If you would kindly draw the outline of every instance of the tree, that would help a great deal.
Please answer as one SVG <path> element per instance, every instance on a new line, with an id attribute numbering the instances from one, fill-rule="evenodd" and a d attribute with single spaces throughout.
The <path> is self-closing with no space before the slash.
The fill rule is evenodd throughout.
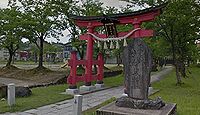
<path id="1" fill-rule="evenodd" d="M 131 5 L 138 6 L 146 7 L 158 5 L 163 3 L 167 1 L 165 0 L 122 0 L 120 1 L 125 1 L 131 3 L 133 4 Z"/>
<path id="2" fill-rule="evenodd" d="M 22 36 L 21 34 L 23 31 L 21 27 L 21 21 L 22 17 L 20 12 L 18 11 L 16 7 L 12 7 L 10 8 L 4 9 L 0 9 L 0 39 L 0 43 L 1 47 L 2 47 L 8 50 L 9 56 L 9 58 L 7 62 L 6 66 L 10 66 L 14 56 L 16 52 L 19 48 L 19 43 L 21 42 Z"/>
<path id="3" fill-rule="evenodd" d="M 196 10 L 196 5 L 195 0 L 180 0 L 176 1 L 170 1 L 165 12 L 158 18 L 157 22 L 160 28 L 159 33 L 165 40 L 167 42 L 171 45 L 170 50 L 172 52 L 172 56 L 174 61 L 174 65 L 176 69 L 177 84 L 181 84 L 182 82 L 181 77 L 186 77 L 185 65 L 185 61 L 187 61 L 188 56 L 191 56 L 192 54 L 191 49 L 192 47 L 196 47 L 195 42 L 197 38 L 198 34 L 196 33 L 199 31 L 199 27 L 198 23 L 199 23 L 198 19 L 198 15 L 195 14 Z"/>
<path id="4" fill-rule="evenodd" d="M 43 56 L 44 42 L 46 38 L 48 38 L 53 37 L 58 39 L 60 34 L 61 36 L 62 34 L 62 30 L 66 29 L 65 22 L 64 24 L 63 18 L 67 16 L 62 15 L 62 12 L 59 12 L 63 9 L 65 9 L 69 10 L 73 5 L 74 7 L 76 2 L 71 0 L 33 0 L 35 1 L 29 0 L 18 0 L 21 4 L 23 6 L 19 6 L 23 14 L 23 29 L 27 30 L 23 33 L 23 34 L 25 38 L 29 39 L 32 43 L 35 43 L 39 50 L 39 61 L 38 68 L 43 68 Z M 9 3 L 11 5 L 16 4 L 16 0 L 10 0 Z"/>
<path id="5" fill-rule="evenodd" d="M 103 3 L 102 3 L 98 0 L 81 0 L 81 5 L 73 8 L 75 9 L 73 10 L 72 10 L 71 14 L 77 15 L 88 16 L 94 16 L 103 15 L 103 6 L 102 8 Z M 79 35 L 85 33 L 86 33 L 87 30 L 84 28 L 79 28 L 81 29 L 77 28 L 77 27 L 72 20 L 68 20 L 68 23 L 71 28 L 69 28 L 69 31 L 71 35 L 71 38 L 72 46 L 75 47 L 79 54 L 81 59 L 85 58 L 84 57 L 85 52 L 86 48 L 86 41 L 83 41 L 79 39 Z"/>
<path id="6" fill-rule="evenodd" d="M 165 42 L 169 44 L 168 50 L 171 52 L 172 57 L 174 61 L 173 65 L 175 66 L 176 70 L 177 85 L 182 83 L 181 77 L 186 77 L 185 61 L 187 61 L 189 57 L 191 57 L 192 54 L 197 53 L 194 49 L 196 47 L 195 42 L 195 41 L 198 37 L 197 31 L 198 33 L 199 31 L 199 12 L 199 3 L 196 2 L 198 1 L 192 0 L 168 0 L 168 4 L 161 15 L 159 16 L 155 22 L 158 26 L 157 31 L 159 36 L 164 39 Z M 145 6 L 155 6 L 154 5 L 163 3 L 163 1 L 162 0 L 158 1 L 157 2 L 152 0 L 146 1 L 142 1 L 136 0 L 137 3 L 141 4 L 145 7 L 144 3 L 149 4 Z M 134 0 L 128 0 L 130 2 Z"/>
<path id="7" fill-rule="evenodd" d="M 54 43 L 47 43 L 47 42 L 43 45 L 45 46 L 44 49 L 44 53 L 46 54 L 46 58 L 48 62 L 52 61 L 54 64 L 56 60 L 57 53 L 64 51 L 61 49 L 63 49 L 62 45 L 63 46 L 62 44 Z"/>

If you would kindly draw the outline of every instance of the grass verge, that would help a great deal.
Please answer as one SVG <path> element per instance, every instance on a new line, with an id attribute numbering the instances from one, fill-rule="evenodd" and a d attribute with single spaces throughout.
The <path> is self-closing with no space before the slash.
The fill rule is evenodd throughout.
<path id="1" fill-rule="evenodd" d="M 61 101 L 72 98 L 72 96 L 68 95 L 63 95 L 59 93 L 63 92 L 66 89 L 67 85 L 56 85 L 58 86 L 53 86 L 38 88 L 33 88 L 32 91 L 32 95 L 29 97 L 20 98 L 16 98 L 16 105 L 14 107 L 10 108 L 7 103 L 7 101 L 0 101 L 0 113 L 9 112 L 22 111 L 35 108 L 49 104 L 50 104 Z"/>
<path id="2" fill-rule="evenodd" d="M 180 86 L 176 86 L 176 82 L 175 71 L 174 71 L 167 75 L 164 79 L 159 82 L 156 82 L 151 85 L 156 89 L 160 89 L 161 90 L 157 93 L 149 97 L 153 99 L 157 97 L 162 97 L 163 100 L 167 103 L 177 103 L 177 115 L 200 115 L 200 106 L 199 108 L 200 102 L 200 83 L 199 85 L 200 79 L 200 68 L 195 67 L 191 67 L 190 70 L 192 74 L 189 75 L 189 78 L 184 78 L 183 80 L 184 84 Z M 109 103 L 115 101 L 111 99 L 112 100 L 108 100 L 108 102 L 105 102 L 95 107 L 83 112 L 84 114 L 85 115 L 96 115 L 95 111 L 99 108 Z M 118 83 L 120 84 L 119 80 L 118 82 L 112 81 L 112 79 L 110 79 L 108 83 L 111 83 L 112 85 L 112 82 Z"/>
<path id="3" fill-rule="evenodd" d="M 190 68 L 192 74 L 189 75 L 189 78 L 184 78 L 183 80 L 184 84 L 180 86 L 176 86 L 176 81 L 175 72 L 170 73 L 167 77 L 159 82 L 154 83 L 152 86 L 156 89 L 160 89 L 159 93 L 157 93 L 154 95 L 150 97 L 153 98 L 160 96 L 165 102 L 176 103 L 177 103 L 177 109 L 178 115 L 200 115 L 200 106 L 199 108 L 200 102 L 200 83 L 199 85 L 200 79 L 200 68 L 195 67 L 191 67 L 193 68 Z"/>
<path id="4" fill-rule="evenodd" d="M 73 98 L 73 97 L 69 95 L 64 95 L 59 93 L 66 91 L 64 90 L 67 89 L 68 85 L 64 84 L 66 85 L 58 85 L 46 87 L 34 88 L 32 90 L 32 95 L 29 97 L 20 98 L 16 98 L 16 104 L 14 107 L 10 108 L 7 103 L 7 101 L 0 101 L 0 113 L 10 112 L 23 111 L 35 108 L 46 105 L 62 101 L 64 100 Z M 117 75 L 119 76 L 106 78 L 105 77 L 104 82 L 106 86 L 107 87 L 112 87 L 119 86 L 123 84 L 123 79 L 122 75 Z M 80 82 L 79 86 L 81 84 Z"/>
<path id="5" fill-rule="evenodd" d="M 84 115 L 96 115 L 96 110 L 102 107 L 103 106 L 104 106 L 114 101 L 116 101 L 116 99 L 117 98 L 113 97 L 112 98 L 108 100 L 93 108 L 87 110 L 81 113 Z"/>

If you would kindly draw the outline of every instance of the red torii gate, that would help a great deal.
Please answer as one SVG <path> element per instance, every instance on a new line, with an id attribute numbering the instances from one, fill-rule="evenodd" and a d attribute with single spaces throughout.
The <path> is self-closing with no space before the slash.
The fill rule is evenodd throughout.
<path id="1" fill-rule="evenodd" d="M 75 89 L 77 88 L 76 83 L 82 81 L 84 81 L 86 86 L 91 86 L 91 82 L 93 81 L 97 81 L 97 84 L 103 84 L 103 67 L 104 63 L 103 61 L 103 57 L 101 53 L 98 54 L 98 60 L 93 60 L 93 48 L 94 40 L 97 39 L 102 39 L 102 40 L 107 38 L 111 35 L 117 38 L 122 38 L 125 36 L 131 38 L 136 38 L 149 37 L 154 35 L 154 31 L 153 30 L 149 30 L 141 29 L 141 25 L 143 22 L 152 21 L 161 13 L 162 8 L 166 6 L 166 4 L 165 4 L 134 12 L 128 13 L 124 13 L 116 14 L 108 16 L 71 16 L 70 18 L 74 20 L 77 26 L 87 28 L 88 32 L 84 34 L 79 36 L 81 40 L 87 40 L 87 44 L 86 59 L 84 60 L 77 60 L 76 52 L 71 52 L 71 57 L 68 64 L 71 68 L 70 70 L 70 74 L 68 77 L 67 81 L 70 86 L 68 87 L 71 89 Z M 112 27 L 110 28 L 113 32 L 105 34 L 101 34 L 94 31 L 96 27 L 102 26 L 106 27 L 106 22 L 113 24 L 114 22 L 114 28 Z M 123 25 L 128 24 L 132 24 L 134 29 L 132 31 L 128 32 L 117 32 L 112 30 L 116 29 L 116 28 L 115 24 Z M 85 74 L 82 76 L 77 76 L 76 73 L 77 65 L 83 65 L 86 67 L 85 70 Z M 97 75 L 92 75 L 92 66 L 94 65 L 98 65 L 98 70 Z"/>

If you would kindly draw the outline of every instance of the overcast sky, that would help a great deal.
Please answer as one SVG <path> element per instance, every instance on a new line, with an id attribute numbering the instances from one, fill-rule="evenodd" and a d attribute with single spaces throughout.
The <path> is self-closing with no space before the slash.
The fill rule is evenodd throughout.
<path id="1" fill-rule="evenodd" d="M 0 5 L 1 9 L 2 7 L 6 7 L 7 5 L 8 0 L 0 0 Z"/>
<path id="2" fill-rule="evenodd" d="M 127 3 L 122 1 L 116 0 L 99 0 L 104 3 L 103 6 L 110 6 L 119 8 L 127 5 Z M 0 7 L 3 8 L 7 7 L 8 1 L 9 0 L 0 0 Z M 60 37 L 60 42 L 64 43 L 68 42 L 68 39 L 66 37 Z M 53 38 L 50 38 L 46 39 L 47 41 L 52 42 L 52 41 L 57 42 L 57 40 Z M 62 32 L 64 33 L 64 36 L 65 36 L 69 33 L 66 31 Z"/>

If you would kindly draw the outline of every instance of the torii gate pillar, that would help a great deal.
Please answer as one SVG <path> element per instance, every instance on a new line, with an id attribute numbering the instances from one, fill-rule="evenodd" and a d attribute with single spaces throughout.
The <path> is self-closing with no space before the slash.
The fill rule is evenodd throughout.
<path id="1" fill-rule="evenodd" d="M 86 77 L 85 84 L 87 86 L 91 86 L 92 74 L 92 70 L 93 62 L 92 64 L 93 58 L 93 39 L 90 35 L 87 40 L 88 41 L 87 44 L 86 61 L 87 59 L 86 69 L 87 67 L 86 72 L 85 77 L 86 75 L 85 79 Z M 93 33 L 93 27 L 88 27 L 88 32 L 89 32 Z"/>

